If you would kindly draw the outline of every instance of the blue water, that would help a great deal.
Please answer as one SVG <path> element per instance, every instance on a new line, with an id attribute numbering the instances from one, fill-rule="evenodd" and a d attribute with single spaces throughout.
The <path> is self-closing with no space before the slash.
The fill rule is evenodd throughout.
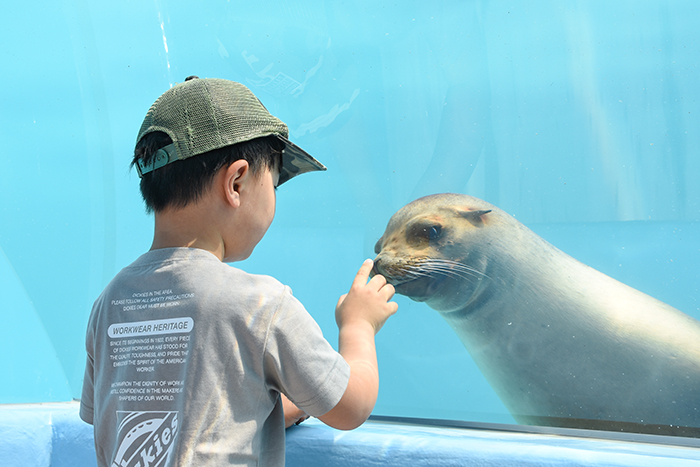
<path id="1" fill-rule="evenodd" d="M 273 275 L 291 286 L 334 343 L 337 336 L 333 311 L 338 296 L 345 292 L 364 257 L 369 257 L 391 214 L 420 195 L 448 191 L 466 193 L 498 205 L 570 255 L 689 314 L 700 318 L 700 86 L 699 4 L 694 1 L 594 1 L 300 2 L 185 1 L 101 2 L 66 0 L 59 2 L 16 2 L 4 6 L 1 22 L 0 157 L 0 403 L 70 400 L 79 397 L 84 363 L 84 331 L 91 304 L 113 275 L 150 247 L 153 219 L 145 214 L 138 192 L 138 176 L 127 169 L 137 130 L 150 104 L 164 91 L 190 74 L 245 82 L 290 127 L 292 139 L 328 166 L 328 172 L 309 174 L 279 188 L 276 221 L 252 257 L 238 267 Z M 377 336 L 382 382 L 376 414 L 504 422 L 512 420 L 452 331 L 431 308 L 399 297 L 400 309 Z"/>

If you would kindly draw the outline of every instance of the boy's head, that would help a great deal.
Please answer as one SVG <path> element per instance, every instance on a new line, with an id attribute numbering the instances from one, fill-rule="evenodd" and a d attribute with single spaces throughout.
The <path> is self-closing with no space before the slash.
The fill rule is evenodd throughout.
<path id="1" fill-rule="evenodd" d="M 266 168 L 279 168 L 279 186 L 297 174 L 326 169 L 321 163 L 287 139 L 288 129 L 284 123 L 269 113 L 253 93 L 242 84 L 222 79 L 202 79 L 191 77 L 167 91 L 150 107 L 139 132 L 132 165 L 136 167 L 141 179 L 141 191 L 148 210 L 157 212 L 169 207 L 182 207 L 197 200 L 209 187 L 217 171 L 240 159 L 247 160 L 254 175 Z"/>

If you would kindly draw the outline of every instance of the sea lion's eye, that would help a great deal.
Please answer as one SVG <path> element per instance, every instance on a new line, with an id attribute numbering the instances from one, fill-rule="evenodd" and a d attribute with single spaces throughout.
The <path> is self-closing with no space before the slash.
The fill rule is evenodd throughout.
<path id="1" fill-rule="evenodd" d="M 435 240 L 440 237 L 441 232 L 441 228 L 439 225 L 435 225 L 428 228 L 427 229 L 427 235 L 429 240 Z"/>
<path id="2" fill-rule="evenodd" d="M 423 248 L 427 247 L 440 238 L 442 233 L 442 229 L 441 225 L 433 222 L 417 222 L 408 228 L 407 233 L 407 240 L 409 244 L 415 248 Z"/>

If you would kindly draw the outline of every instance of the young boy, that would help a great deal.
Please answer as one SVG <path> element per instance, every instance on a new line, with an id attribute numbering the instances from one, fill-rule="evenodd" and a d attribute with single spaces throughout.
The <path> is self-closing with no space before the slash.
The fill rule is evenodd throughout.
<path id="1" fill-rule="evenodd" d="M 80 413 L 81 419 L 94 425 L 98 464 L 105 467 L 156 466 L 284 465 L 284 428 L 311 415 L 338 429 L 354 429 L 367 419 L 377 398 L 378 380 L 374 336 L 398 305 L 390 300 L 395 290 L 379 274 L 369 279 L 372 263 L 369 259 L 361 267 L 348 294 L 341 296 L 335 309 L 339 331 L 339 354 L 325 341 L 318 326 L 287 288 L 271 277 L 251 275 L 222 263 L 246 259 L 271 224 L 275 211 L 275 188 L 296 175 L 326 168 L 287 139 L 287 126 L 269 113 L 247 87 L 231 81 L 191 77 L 164 93 L 149 110 L 139 132 L 133 163 L 141 178 L 141 190 L 148 210 L 156 214 L 153 247 L 115 277 L 94 304 L 86 332 L 87 359 Z"/>

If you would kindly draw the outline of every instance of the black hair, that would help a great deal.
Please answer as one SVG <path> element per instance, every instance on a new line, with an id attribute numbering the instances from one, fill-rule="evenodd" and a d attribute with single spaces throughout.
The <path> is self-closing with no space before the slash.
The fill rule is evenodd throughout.
<path id="1" fill-rule="evenodd" d="M 281 156 L 284 145 L 276 136 L 267 136 L 220 148 L 182 160 L 173 162 L 143 175 L 140 184 L 141 193 L 145 203 L 147 212 L 159 212 L 169 207 L 180 208 L 198 200 L 210 187 L 216 173 L 222 168 L 226 168 L 236 161 L 242 159 L 247 161 L 253 175 L 257 175 L 264 168 L 272 169 L 281 167 Z M 131 167 L 141 161 L 147 164 L 152 160 L 159 149 L 172 143 L 171 139 L 165 132 L 151 132 L 143 137 L 138 143 L 135 149 Z"/>

